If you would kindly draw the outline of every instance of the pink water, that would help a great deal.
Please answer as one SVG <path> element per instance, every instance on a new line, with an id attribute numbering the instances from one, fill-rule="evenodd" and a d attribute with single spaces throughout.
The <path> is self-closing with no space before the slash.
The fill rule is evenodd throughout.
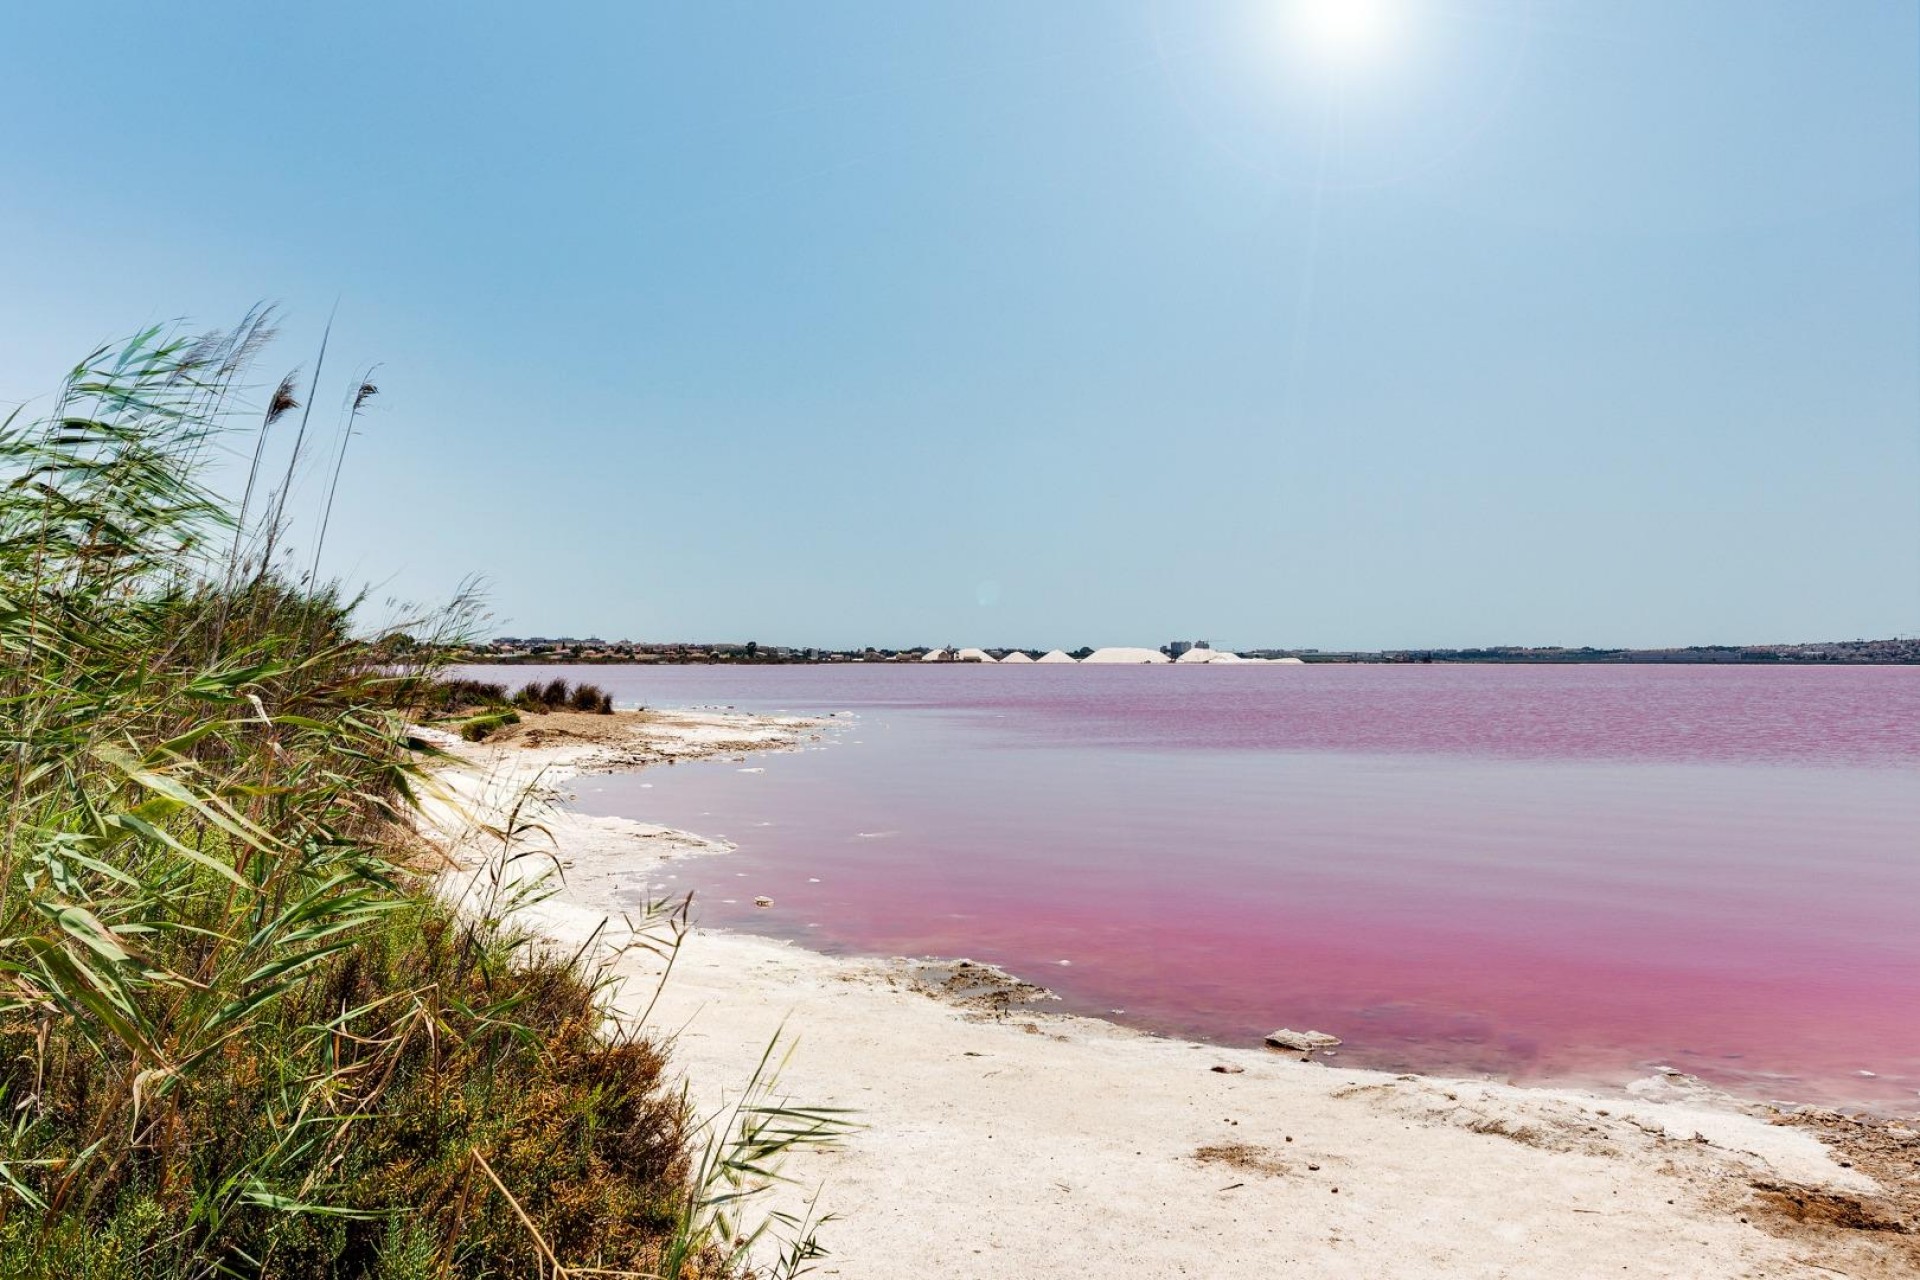
<path id="1" fill-rule="evenodd" d="M 1066 1008 L 1225 1043 L 1252 1044 L 1280 1024 L 1339 1033 L 1344 1063 L 1546 1080 L 1622 1081 L 1664 1064 L 1757 1097 L 1914 1108 L 1920 1089 L 1920 668 L 1568 667 L 931 668 L 890 666 L 596 669 L 589 674 L 626 702 L 842 713 L 824 748 L 581 781 L 579 805 L 728 837 L 738 853 L 678 864 L 666 888 L 693 891 L 705 922 L 783 936 L 832 952 L 964 955 L 997 963 L 1060 992 Z"/>

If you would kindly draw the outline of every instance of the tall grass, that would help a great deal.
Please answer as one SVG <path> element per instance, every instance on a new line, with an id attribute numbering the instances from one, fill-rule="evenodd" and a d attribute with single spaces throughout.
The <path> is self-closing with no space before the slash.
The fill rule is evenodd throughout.
<path id="1" fill-rule="evenodd" d="M 277 556 L 295 466 L 264 503 L 265 523 L 246 527 L 265 454 L 258 446 L 238 513 L 206 486 L 211 445 L 237 418 L 244 376 L 268 329 L 263 312 L 232 333 L 184 337 L 153 329 L 81 362 L 43 418 L 0 426 L 0 879 L 0 1276 L 548 1277 L 583 1268 L 682 1276 L 727 1274 L 741 1263 L 713 1187 L 738 1153 L 821 1138 L 833 1122 L 752 1096 L 747 1129 L 716 1143 L 698 1130 L 654 1043 L 637 1034 L 603 1036 L 604 1013 L 577 963 L 543 956 L 437 903 L 414 872 L 413 806 L 425 757 L 406 724 L 433 699 L 431 672 L 405 665 L 414 646 L 354 635 L 351 604 L 330 587 L 290 579 Z M 263 434 L 296 406 L 291 374 L 254 419 Z"/>

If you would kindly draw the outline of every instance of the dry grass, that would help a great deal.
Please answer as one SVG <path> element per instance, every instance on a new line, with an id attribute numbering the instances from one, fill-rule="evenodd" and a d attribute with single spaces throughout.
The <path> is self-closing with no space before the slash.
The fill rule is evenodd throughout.
<path id="1" fill-rule="evenodd" d="M 1469 1122 L 1466 1126 L 1471 1132 L 1504 1137 L 1519 1144 L 1543 1149 L 1551 1145 L 1545 1132 L 1537 1127 L 1514 1122 L 1500 1117 L 1490 1117 Z"/>
<path id="2" fill-rule="evenodd" d="M 1287 1164 L 1276 1153 L 1251 1144 L 1239 1143 L 1220 1143 L 1199 1147 L 1192 1156 L 1199 1163 L 1221 1165 L 1238 1171 L 1257 1173 L 1267 1176 L 1283 1176 L 1289 1172 Z"/>

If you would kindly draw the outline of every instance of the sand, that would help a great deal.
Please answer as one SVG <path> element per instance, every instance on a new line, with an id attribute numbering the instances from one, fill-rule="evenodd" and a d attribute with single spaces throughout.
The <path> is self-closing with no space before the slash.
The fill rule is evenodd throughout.
<path id="1" fill-rule="evenodd" d="M 1860 1126 L 1828 1113 L 1784 1115 L 1725 1097 L 1686 1077 L 1655 1076 L 1612 1094 L 1344 1070 L 1336 1059 L 1156 1038 L 1099 1021 L 1051 1015 L 1036 990 L 982 969 L 884 959 L 834 959 L 768 939 L 695 929 L 649 1017 L 704 1109 L 735 1095 L 776 1033 L 792 1042 L 781 1087 L 797 1102 L 853 1108 L 862 1127 L 836 1150 L 796 1155 L 773 1203 L 797 1210 L 812 1196 L 830 1213 L 818 1274 L 847 1277 L 1142 1277 L 1263 1275 L 1285 1270 L 1333 1277 L 1876 1277 L 1920 1274 L 1913 1176 L 1920 1136 L 1898 1126 Z M 818 732 L 817 721 L 683 713 L 587 717 L 586 737 L 535 724 L 505 744 L 451 745 L 472 767 L 444 775 L 448 798 L 430 803 L 449 856 L 471 867 L 489 847 L 459 815 L 492 813 L 536 779 L 548 798 L 562 798 L 568 776 L 660 760 L 794 747 Z M 636 821 L 584 817 L 542 802 L 521 815 L 538 821 L 565 878 L 557 894 L 519 916 L 564 946 L 621 941 L 617 893 L 656 883 L 676 859 L 725 855 L 727 843 Z M 614 1012 L 630 1018 L 653 997 L 659 962 L 631 952 L 608 961 L 625 979 Z M 441 882 L 451 896 L 484 897 L 487 877 L 449 871 Z"/>

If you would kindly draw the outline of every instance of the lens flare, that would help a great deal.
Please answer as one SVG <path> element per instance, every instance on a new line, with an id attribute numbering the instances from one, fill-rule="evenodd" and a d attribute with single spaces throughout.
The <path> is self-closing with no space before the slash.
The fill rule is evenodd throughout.
<path id="1" fill-rule="evenodd" d="M 1293 0 L 1290 17 L 1294 37 L 1317 59 L 1335 69 L 1352 69 L 1378 60 L 1389 50 L 1397 25 L 1391 0 Z"/>

